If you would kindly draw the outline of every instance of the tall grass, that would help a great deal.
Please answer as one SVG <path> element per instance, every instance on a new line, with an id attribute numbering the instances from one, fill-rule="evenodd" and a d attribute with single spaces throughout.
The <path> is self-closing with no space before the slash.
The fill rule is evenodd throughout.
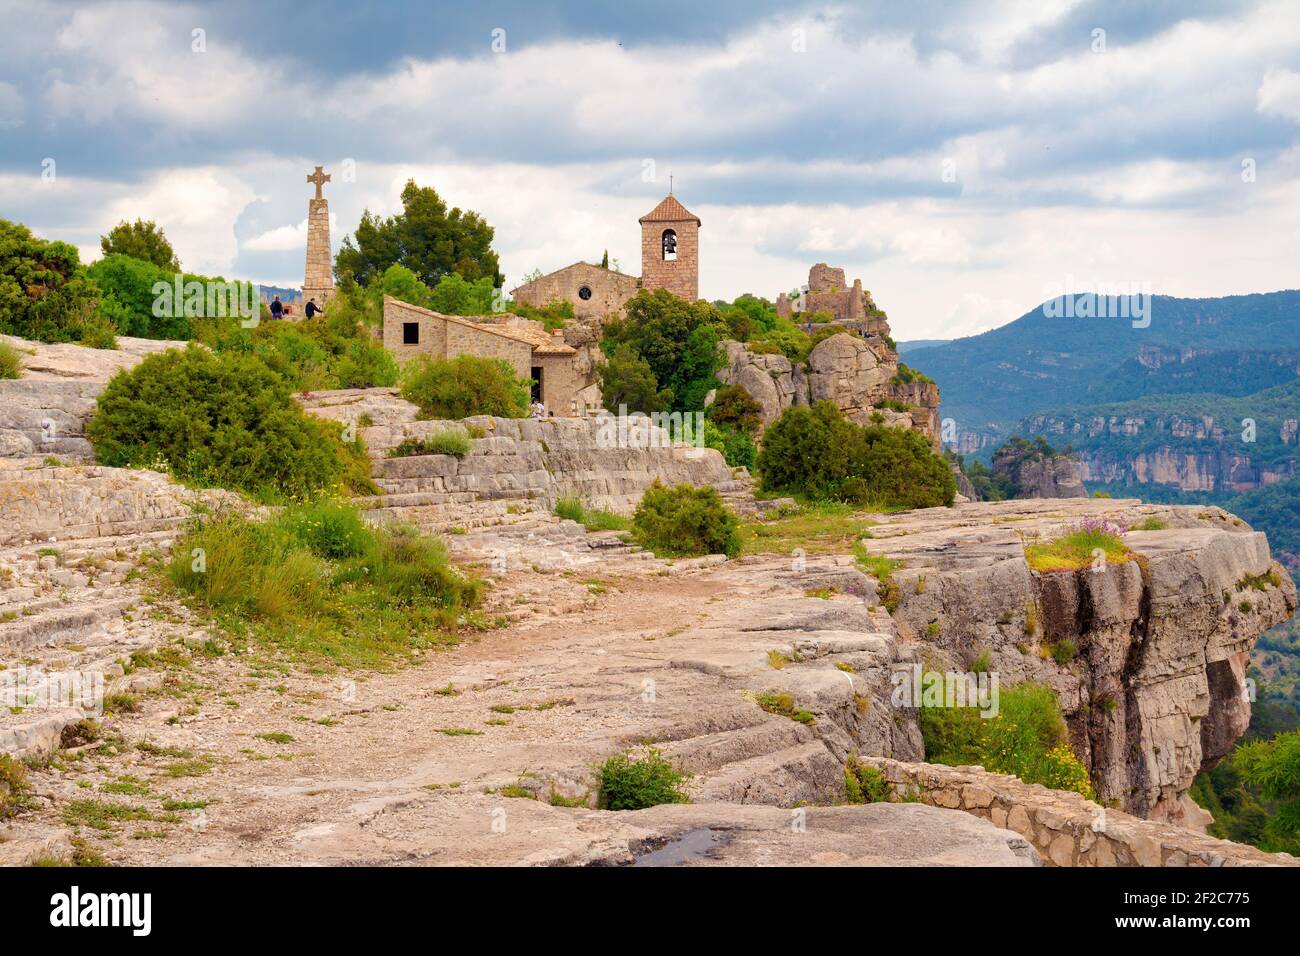
<path id="1" fill-rule="evenodd" d="M 22 361 L 19 352 L 7 343 L 0 341 L 0 380 L 7 379 L 16 379 L 20 377 L 22 367 Z"/>
<path id="2" fill-rule="evenodd" d="M 409 655 L 436 644 L 453 643 L 464 613 L 479 602 L 482 582 L 459 573 L 451 564 L 442 542 L 407 526 L 367 527 L 352 507 L 328 501 L 289 506 L 278 517 L 257 522 L 229 512 L 200 522 L 176 545 L 166 574 L 172 584 L 236 633 L 253 637 L 313 663 L 332 662 L 348 666 L 386 666 L 395 655 Z"/>
<path id="3" fill-rule="evenodd" d="M 625 531 L 632 528 L 632 519 L 609 511 L 589 508 L 578 497 L 564 497 L 557 500 L 554 511 L 557 517 L 582 523 L 588 531 L 601 531 L 610 530 Z"/>

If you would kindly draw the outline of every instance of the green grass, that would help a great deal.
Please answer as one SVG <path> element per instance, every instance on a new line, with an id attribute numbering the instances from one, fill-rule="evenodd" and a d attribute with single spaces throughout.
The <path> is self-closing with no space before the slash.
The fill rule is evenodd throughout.
<path id="1" fill-rule="evenodd" d="M 457 632 L 471 625 L 470 609 L 478 603 L 483 585 L 452 567 L 443 542 L 402 524 L 369 528 L 350 505 L 324 501 L 290 506 L 276 517 L 256 522 L 231 513 L 199 519 L 175 548 L 166 575 L 189 604 L 210 612 L 224 629 L 237 639 L 252 638 L 266 648 L 319 668 L 332 666 L 386 668 L 401 660 L 416 660 L 426 648 L 457 643 Z"/>
<path id="2" fill-rule="evenodd" d="M 799 548 L 807 555 L 835 553 L 847 555 L 864 535 L 873 522 L 853 517 L 855 509 L 841 502 L 815 502 L 796 505 L 777 512 L 767 519 L 742 521 L 740 528 L 742 554 L 789 554 Z"/>
<path id="3" fill-rule="evenodd" d="M 851 756 L 844 769 L 845 789 L 845 802 L 851 804 L 864 804 L 889 801 L 892 791 L 890 786 L 879 769 L 860 762 L 856 757 Z"/>
<path id="4" fill-rule="evenodd" d="M 632 528 L 632 519 L 609 511 L 589 508 L 577 497 L 565 497 L 557 500 L 554 510 L 556 516 L 581 523 L 588 531 L 604 531 L 608 530 L 627 531 Z"/>
<path id="5" fill-rule="evenodd" d="M 1075 791 L 1090 799 L 1094 796 L 1086 767 L 1070 750 L 1066 728 L 1054 691 L 1046 686 L 1027 682 L 1000 691 L 998 716 L 987 718 L 976 707 L 922 707 L 919 711 L 919 722 L 925 744 L 925 761 L 954 766 L 979 765 L 991 772 L 1016 775 L 1026 783 L 1036 783 L 1054 789 Z"/>
<path id="6" fill-rule="evenodd" d="M 16 814 L 27 807 L 29 787 L 26 774 L 26 768 L 22 762 L 7 754 L 0 753 L 0 821 Z"/>
<path id="7" fill-rule="evenodd" d="M 113 831 L 117 824 L 128 821 L 170 822 L 178 822 L 179 818 L 169 814 L 159 816 L 149 809 L 131 804 L 89 798 L 68 801 L 63 808 L 63 819 L 66 824 L 74 827 L 85 826 L 105 832 Z"/>
<path id="8" fill-rule="evenodd" d="M 1170 525 L 1165 520 L 1153 517 L 1149 517 L 1142 522 L 1134 526 L 1129 530 L 1138 531 L 1154 531 L 1167 529 Z"/>
<path id="9" fill-rule="evenodd" d="M 1094 560 L 1094 551 L 1103 551 L 1106 563 L 1124 563 L 1132 558 L 1132 553 L 1118 535 L 1099 531 L 1075 530 L 1052 540 L 1025 544 L 1025 557 L 1031 569 L 1041 573 L 1082 570 L 1091 566 Z"/>
<path id="10" fill-rule="evenodd" d="M 807 725 L 814 725 L 816 721 L 815 716 L 812 712 L 796 707 L 793 695 L 786 692 L 765 692 L 752 695 L 756 704 L 766 712 L 785 717 Z"/>
<path id="11" fill-rule="evenodd" d="M 690 802 L 681 787 L 689 775 L 675 769 L 655 748 L 646 748 L 644 752 L 638 754 L 631 751 L 611 757 L 599 767 L 600 788 L 599 807 L 606 810 L 634 810 L 664 804 Z"/>
<path id="12" fill-rule="evenodd" d="M 0 380 L 7 379 L 16 379 L 20 377 L 23 365 L 19 352 L 7 343 L 0 341 Z"/>
<path id="13" fill-rule="evenodd" d="M 472 440 L 466 431 L 449 429 L 435 432 L 423 439 L 407 438 L 386 454 L 388 458 L 429 455 L 446 455 L 463 459 L 472 449 Z"/>

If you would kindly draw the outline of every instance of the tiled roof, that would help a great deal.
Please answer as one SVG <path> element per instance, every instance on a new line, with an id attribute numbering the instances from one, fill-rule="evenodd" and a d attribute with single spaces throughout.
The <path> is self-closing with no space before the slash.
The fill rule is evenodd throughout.
<path id="1" fill-rule="evenodd" d="M 671 193 L 666 197 L 650 212 L 639 219 L 640 223 L 665 221 L 663 222 L 684 221 L 692 220 L 700 226 L 700 219 L 685 208 Z"/>

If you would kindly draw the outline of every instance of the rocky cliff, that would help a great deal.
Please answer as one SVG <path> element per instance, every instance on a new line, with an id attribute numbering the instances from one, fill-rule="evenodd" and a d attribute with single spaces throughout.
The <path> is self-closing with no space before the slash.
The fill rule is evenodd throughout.
<path id="1" fill-rule="evenodd" d="M 1265 537 L 1219 509 L 1150 506 L 1134 501 L 1075 499 L 1067 501 L 1004 502 L 913 512 L 872 528 L 871 550 L 904 562 L 893 578 L 898 605 L 894 618 L 901 634 L 926 644 L 934 668 L 964 671 L 984 652 L 1005 685 L 1029 679 L 1052 685 L 1066 714 L 1074 749 L 1085 759 L 1102 802 L 1142 817 L 1195 825 L 1204 817 L 1185 797 L 1197 772 L 1214 766 L 1230 749 L 1250 721 L 1249 689 L 1244 678 L 1249 651 L 1263 630 L 1290 617 L 1296 606 L 1296 588 L 1284 569 L 1271 558 Z M 1055 537 L 1084 515 L 1132 525 L 1155 517 L 1167 530 L 1129 532 L 1125 538 L 1134 559 L 1095 571 L 1036 573 L 1025 563 L 1024 542 Z"/>
<path id="2" fill-rule="evenodd" d="M 763 426 L 771 425 L 786 408 L 827 400 L 834 402 L 850 420 L 866 425 L 879 413 L 888 424 L 914 428 L 929 437 L 937 449 L 939 393 L 935 384 L 921 381 L 900 381 L 897 355 L 882 337 L 874 336 L 864 339 L 844 331 L 823 340 L 814 347 L 805 362 L 795 364 L 783 355 L 755 353 L 738 341 L 722 342 L 725 363 L 717 378 L 725 384 L 741 385 L 761 404 Z"/>
<path id="3" fill-rule="evenodd" d="M 993 457 L 992 478 L 1002 486 L 1011 490 L 1011 496 L 1017 498 L 1071 498 L 1088 497 L 1083 485 L 1080 464 L 1071 456 L 1034 443 L 1014 440 L 996 450 Z"/>

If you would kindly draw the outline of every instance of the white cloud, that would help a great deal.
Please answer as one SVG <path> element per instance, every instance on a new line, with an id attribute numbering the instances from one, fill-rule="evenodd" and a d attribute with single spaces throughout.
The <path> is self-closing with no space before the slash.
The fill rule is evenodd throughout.
<path id="1" fill-rule="evenodd" d="M 1262 113 L 1282 116 L 1300 122 L 1300 73 L 1288 69 L 1280 68 L 1270 70 L 1264 76 L 1258 91 L 1257 108 Z"/>

